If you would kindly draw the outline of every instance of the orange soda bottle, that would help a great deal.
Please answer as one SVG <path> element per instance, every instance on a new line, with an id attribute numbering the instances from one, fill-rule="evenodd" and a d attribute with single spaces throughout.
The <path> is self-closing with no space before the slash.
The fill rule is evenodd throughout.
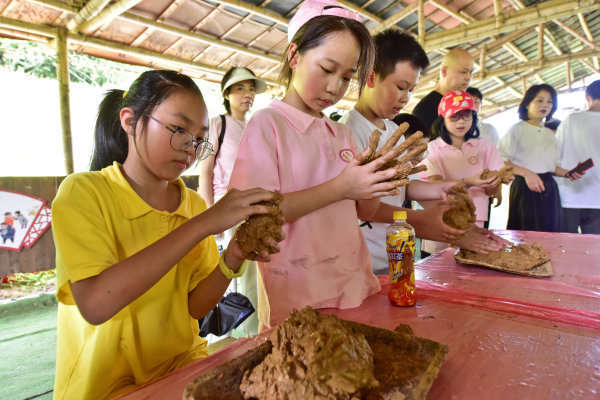
<path id="1" fill-rule="evenodd" d="M 393 216 L 394 222 L 387 227 L 386 236 L 386 244 L 389 266 L 389 277 L 390 285 L 388 297 L 392 305 L 397 306 L 413 306 L 416 302 L 416 292 L 414 268 L 415 234 L 413 227 L 406 222 L 407 216 L 405 211 L 394 211 Z"/>

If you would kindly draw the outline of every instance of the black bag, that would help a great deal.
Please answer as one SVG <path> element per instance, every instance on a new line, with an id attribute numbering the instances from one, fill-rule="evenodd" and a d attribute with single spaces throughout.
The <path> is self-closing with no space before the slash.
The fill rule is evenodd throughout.
<path id="1" fill-rule="evenodd" d="M 221 114 L 220 116 L 221 122 L 221 128 L 220 133 L 218 139 L 218 146 L 217 150 L 215 154 L 215 160 L 216 160 L 221 149 L 225 134 L 226 126 L 226 120 L 225 115 Z"/>
<path id="2" fill-rule="evenodd" d="M 200 336 L 204 337 L 210 334 L 221 336 L 226 334 L 246 320 L 255 310 L 249 299 L 245 296 L 237 292 L 233 292 L 223 297 L 215 307 L 203 318 L 199 320 L 200 332 Z"/>

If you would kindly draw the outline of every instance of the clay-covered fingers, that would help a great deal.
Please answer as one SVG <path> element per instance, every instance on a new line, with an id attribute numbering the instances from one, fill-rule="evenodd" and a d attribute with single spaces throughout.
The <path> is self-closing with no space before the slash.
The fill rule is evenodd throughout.
<path id="1" fill-rule="evenodd" d="M 398 158 L 398 162 L 402 163 L 411 161 L 419 159 L 420 155 L 426 151 L 428 147 L 427 144 L 416 144 L 415 146 L 411 146 L 409 150 L 402 157 Z"/>
<path id="2" fill-rule="evenodd" d="M 419 146 L 423 145 L 418 143 L 423 135 L 420 131 L 418 131 L 405 140 L 397 146 L 388 149 L 382 147 L 377 153 L 377 155 L 382 155 L 389 151 L 392 151 L 394 155 L 393 157 L 396 158 L 406 151 L 409 150 L 409 151 L 416 147 L 421 147 Z M 425 143 L 425 149 L 428 147 Z"/>
<path id="3" fill-rule="evenodd" d="M 369 144 L 367 149 L 368 151 L 367 158 L 374 155 L 376 152 L 379 142 L 381 136 L 381 132 L 377 129 L 372 132 L 372 133 L 369 139 Z"/>
<path id="4" fill-rule="evenodd" d="M 375 154 L 375 157 L 379 157 L 392 150 L 397 143 L 404 134 L 409 128 L 409 124 L 405 122 L 400 125 L 397 129 Z"/>
<path id="5" fill-rule="evenodd" d="M 417 165 L 417 166 L 410 169 L 409 175 L 413 175 L 422 172 L 427 171 L 427 166 L 423 164 L 419 165 Z"/>

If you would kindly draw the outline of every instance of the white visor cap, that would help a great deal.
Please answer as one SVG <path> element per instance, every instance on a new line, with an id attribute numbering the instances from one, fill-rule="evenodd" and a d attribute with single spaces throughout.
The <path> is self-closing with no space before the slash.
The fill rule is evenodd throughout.
<path id="1" fill-rule="evenodd" d="M 222 96 L 226 90 L 234 84 L 242 81 L 251 80 L 255 80 L 255 89 L 257 94 L 263 92 L 268 88 L 265 82 L 254 75 L 245 68 L 238 67 L 234 69 L 229 78 L 224 85 L 222 91 Z"/>

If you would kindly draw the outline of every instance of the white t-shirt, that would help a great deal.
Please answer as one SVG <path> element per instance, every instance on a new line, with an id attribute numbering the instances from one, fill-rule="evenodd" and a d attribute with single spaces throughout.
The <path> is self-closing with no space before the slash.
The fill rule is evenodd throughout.
<path id="1" fill-rule="evenodd" d="M 379 146 L 382 146 L 390 137 L 395 132 L 398 127 L 393 121 L 384 119 L 385 131 L 378 128 L 355 109 L 352 109 L 341 118 L 339 122 L 347 125 L 352 131 L 354 140 L 360 151 L 368 147 L 371 133 L 377 128 L 382 134 L 380 139 Z M 371 222 L 372 229 L 367 226 L 363 226 L 361 230 L 368 246 L 371 256 L 374 274 L 387 274 L 389 270 L 386 248 L 386 230 L 389 224 L 381 223 Z M 393 206 L 401 207 L 405 199 L 405 187 L 400 187 L 401 194 L 396 196 L 389 196 L 381 198 L 381 201 Z M 405 138 L 401 138 L 398 143 L 402 142 Z"/>
<path id="2" fill-rule="evenodd" d="M 478 122 L 478 126 L 480 133 L 480 138 L 484 138 L 488 140 L 493 143 L 496 147 L 498 146 L 499 136 L 499 135 L 495 127 L 491 124 L 480 121 Z"/>
<path id="3" fill-rule="evenodd" d="M 503 159 L 511 162 L 518 166 L 526 168 L 538 174 L 550 172 L 554 172 L 556 167 L 560 164 L 560 155 L 555 135 L 551 130 L 542 126 L 535 126 L 525 121 L 522 121 L 512 126 L 499 142 L 498 148 Z"/>
<path id="4" fill-rule="evenodd" d="M 571 114 L 559 125 L 556 136 L 561 156 L 561 165 L 568 169 L 574 168 L 577 164 L 591 158 L 596 165 L 587 171 L 581 179 L 574 181 L 562 178 L 555 178 L 559 186 L 562 208 L 587 208 L 600 209 L 600 112 L 584 111 Z"/>

